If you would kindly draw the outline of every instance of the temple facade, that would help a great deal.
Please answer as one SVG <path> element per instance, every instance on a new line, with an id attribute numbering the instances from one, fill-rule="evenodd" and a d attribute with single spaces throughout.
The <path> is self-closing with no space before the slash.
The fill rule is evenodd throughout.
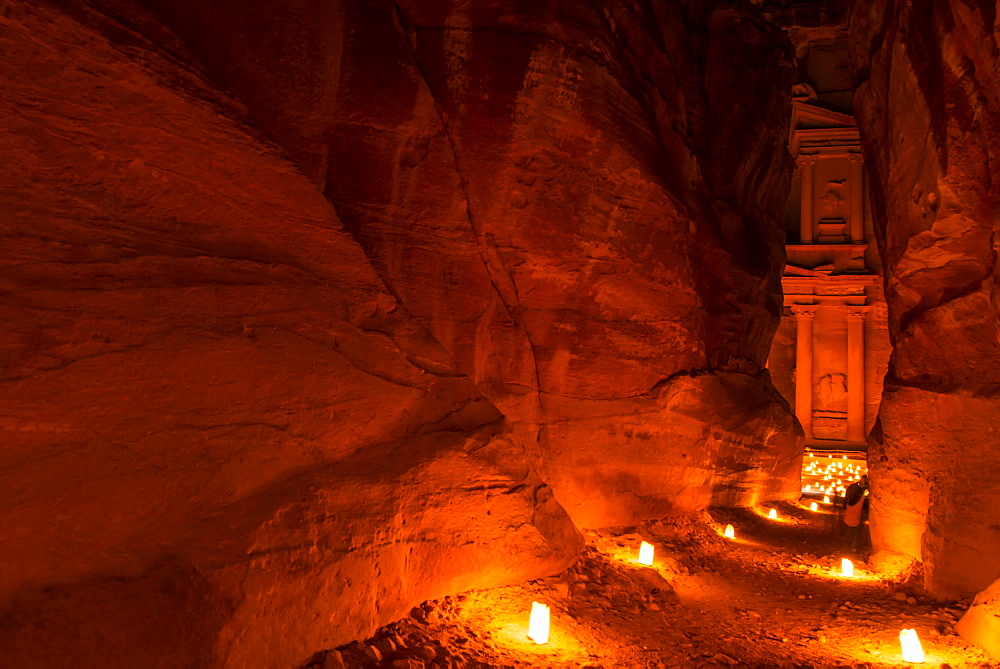
<path id="1" fill-rule="evenodd" d="M 771 348 L 768 364 L 775 386 L 788 400 L 805 431 L 807 446 L 863 449 L 877 414 L 890 352 L 880 263 L 873 237 L 868 191 L 857 126 L 852 116 L 821 107 L 810 87 L 801 84 L 795 91 L 789 146 L 797 165 L 786 215 L 787 263 L 782 281 L 784 296 L 783 316 Z"/>

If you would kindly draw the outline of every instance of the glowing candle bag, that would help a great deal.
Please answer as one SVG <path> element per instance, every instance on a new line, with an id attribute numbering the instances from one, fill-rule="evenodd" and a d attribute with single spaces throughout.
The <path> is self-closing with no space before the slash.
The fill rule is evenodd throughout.
<path id="1" fill-rule="evenodd" d="M 776 510 L 772 508 L 772 509 L 769 510 L 768 517 L 770 519 L 777 519 L 777 514 Z"/>
<path id="2" fill-rule="evenodd" d="M 724 530 L 724 537 L 732 539 L 736 536 L 735 535 L 734 527 L 729 523 Z"/>
<path id="3" fill-rule="evenodd" d="M 650 566 L 653 564 L 654 554 L 654 547 L 650 544 L 644 541 L 640 545 L 638 560 L 639 563 L 645 565 Z"/>
<path id="4" fill-rule="evenodd" d="M 810 510 L 815 512 L 816 511 L 818 510 L 818 505 L 816 502 L 812 502 L 810 505 Z"/>
<path id="5" fill-rule="evenodd" d="M 548 606 L 537 602 L 533 602 L 529 620 L 529 628 L 528 637 L 539 644 L 546 644 L 549 639 L 550 615 L 550 610 Z"/>
<path id="6" fill-rule="evenodd" d="M 900 642 L 902 649 L 903 660 L 907 662 L 918 663 L 924 662 L 924 654 L 917 633 L 915 629 L 905 629 L 900 632 Z"/>
<path id="7" fill-rule="evenodd" d="M 843 576 L 848 577 L 852 577 L 854 574 L 854 566 L 851 560 L 846 558 L 842 558 L 841 571 Z"/>

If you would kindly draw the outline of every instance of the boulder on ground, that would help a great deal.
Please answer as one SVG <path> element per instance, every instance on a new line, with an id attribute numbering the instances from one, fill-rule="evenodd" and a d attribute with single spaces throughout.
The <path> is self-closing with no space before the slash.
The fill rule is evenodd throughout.
<path id="1" fill-rule="evenodd" d="M 956 631 L 965 639 L 982 647 L 995 657 L 1000 659 L 1000 578 L 990 586 L 975 597 L 973 604 L 958 622 L 955 627 Z"/>

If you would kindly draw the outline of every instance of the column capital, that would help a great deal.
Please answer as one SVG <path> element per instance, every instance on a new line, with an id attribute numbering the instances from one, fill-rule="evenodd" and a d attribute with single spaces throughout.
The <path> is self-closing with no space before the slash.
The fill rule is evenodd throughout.
<path id="1" fill-rule="evenodd" d="M 815 165 L 817 161 L 818 157 L 816 154 L 799 154 L 796 159 L 796 161 L 799 165 L 808 166 Z"/>
<path id="2" fill-rule="evenodd" d="M 848 152 L 848 159 L 851 163 L 858 164 L 863 164 L 864 161 L 862 153 L 858 152 Z"/>
<path id="3" fill-rule="evenodd" d="M 845 305 L 840 307 L 840 311 L 844 314 L 848 321 L 864 321 L 870 309 L 870 306 L 856 305 Z"/>
<path id="4" fill-rule="evenodd" d="M 820 305 L 810 304 L 794 304 L 790 306 L 790 308 L 793 315 L 796 319 L 810 319 L 814 318 L 816 312 Z"/>

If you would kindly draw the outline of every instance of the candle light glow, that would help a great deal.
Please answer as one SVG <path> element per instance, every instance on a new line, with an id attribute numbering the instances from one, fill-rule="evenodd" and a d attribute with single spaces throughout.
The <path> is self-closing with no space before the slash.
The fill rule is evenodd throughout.
<path id="1" fill-rule="evenodd" d="M 903 660 L 907 662 L 918 663 L 924 662 L 925 658 L 919 638 L 915 629 L 903 629 L 900 633 L 900 641 L 902 650 Z"/>
<path id="2" fill-rule="evenodd" d="M 649 566 L 653 565 L 654 553 L 654 547 L 650 544 L 644 541 L 640 545 L 639 553 L 637 561 L 641 564 Z"/>
<path id="3" fill-rule="evenodd" d="M 549 637 L 550 611 L 549 606 L 536 602 L 532 602 L 532 607 L 529 620 L 529 626 L 528 637 L 539 644 L 544 644 L 548 643 Z"/>

